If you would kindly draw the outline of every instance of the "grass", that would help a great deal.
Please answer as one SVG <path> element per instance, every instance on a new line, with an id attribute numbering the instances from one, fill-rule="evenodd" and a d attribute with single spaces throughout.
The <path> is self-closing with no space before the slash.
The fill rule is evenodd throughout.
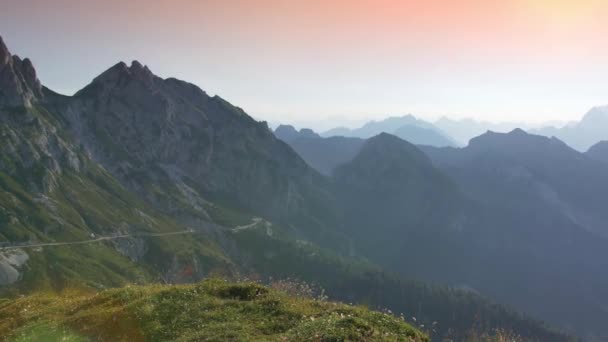
<path id="1" fill-rule="evenodd" d="M 113 177 L 94 165 L 83 165 L 80 173 L 65 170 L 57 180 L 58 188 L 48 195 L 49 208 L 27 192 L 19 179 L 0 172 L 0 243 L 12 244 L 56 241 L 65 242 L 87 240 L 93 232 L 96 236 L 107 236 L 116 233 L 169 232 L 182 231 L 188 228 L 152 208 L 122 187 Z M 132 260 L 119 252 L 113 242 L 104 242 L 73 246 L 49 247 L 25 250 L 30 258 L 20 271 L 22 275 L 19 281 L 7 287 L 0 287 L 0 296 L 11 296 L 39 291 L 58 291 L 64 288 L 88 287 L 97 289 L 120 286 L 130 283 L 146 283 L 163 278 L 174 268 L 178 273 L 185 269 L 193 269 L 192 275 L 183 276 L 179 281 L 193 281 L 218 268 L 229 274 L 232 267 L 231 262 L 214 240 L 205 234 L 194 234 L 190 236 L 169 236 L 161 238 L 138 238 L 146 246 L 139 260 Z"/>
<path id="2" fill-rule="evenodd" d="M 247 341 L 255 340 L 272 341 L 429 341 L 426 336 L 400 319 L 390 315 L 338 303 L 291 296 L 286 293 L 249 282 L 233 283 L 217 279 L 209 279 L 197 284 L 173 286 L 162 285 L 132 286 L 100 292 L 88 292 L 80 290 L 67 291 L 62 294 L 38 294 L 9 301 L 0 302 L 0 335 L 7 341 L 47 340 L 52 341 L 83 341 L 91 339 L 113 341 Z"/>

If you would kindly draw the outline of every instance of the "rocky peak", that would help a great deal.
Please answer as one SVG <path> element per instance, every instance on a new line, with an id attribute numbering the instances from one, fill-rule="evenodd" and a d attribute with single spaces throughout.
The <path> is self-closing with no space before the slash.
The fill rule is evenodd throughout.
<path id="1" fill-rule="evenodd" d="M 153 87 L 160 78 L 153 74 L 148 67 L 143 65 L 139 61 L 134 60 L 129 67 L 125 62 L 120 62 L 111 67 L 95 78 L 91 83 L 81 90 L 76 93 L 77 98 L 79 96 L 96 93 L 110 91 L 117 87 L 121 87 L 134 82 L 138 82 L 148 88 Z"/>
<path id="2" fill-rule="evenodd" d="M 336 175 L 340 177 L 352 172 L 365 174 L 367 178 L 371 176 L 380 177 L 393 177 L 400 178 L 404 175 L 410 175 L 409 170 L 421 167 L 425 168 L 430 167 L 431 163 L 425 154 L 412 144 L 393 135 L 386 133 L 382 133 L 369 139 L 365 142 L 357 156 L 349 163 L 345 164 L 337 169 Z"/>
<path id="3" fill-rule="evenodd" d="M 301 137 L 310 138 L 320 138 L 320 136 L 315 132 L 311 129 L 307 128 L 302 128 L 299 132 L 299 133 Z"/>
<path id="4" fill-rule="evenodd" d="M 579 125 L 584 127 L 595 128 L 605 129 L 608 122 L 608 105 L 604 106 L 600 106 L 594 107 L 588 112 L 584 116 Z"/>
<path id="5" fill-rule="evenodd" d="M 42 99 L 43 95 L 41 84 L 37 77 L 35 69 L 31 61 L 27 58 L 23 60 L 19 57 L 11 54 L 0 36 L 0 107 L 8 106 L 9 107 L 29 107 L 35 102 Z"/>
<path id="6" fill-rule="evenodd" d="M 11 59 L 11 57 L 10 53 L 1 36 L 0 37 L 0 69 L 1 71 L 3 67 L 8 64 Z"/>
<path id="7" fill-rule="evenodd" d="M 298 134 L 298 132 L 293 126 L 289 125 L 285 125 L 281 124 L 275 129 L 274 133 L 276 137 L 284 141 L 289 142 L 297 138 Z"/>
<path id="8" fill-rule="evenodd" d="M 20 76 L 21 80 L 26 86 L 33 94 L 36 99 L 41 99 L 43 96 L 41 83 L 38 78 L 36 71 L 30 59 L 26 58 L 22 60 L 17 56 L 13 56 L 14 68 Z"/>
<path id="9" fill-rule="evenodd" d="M 318 134 L 311 129 L 307 128 L 303 128 L 298 131 L 291 125 L 279 125 L 274 132 L 275 136 L 282 140 L 286 142 L 291 142 L 297 139 L 302 138 L 322 138 Z"/>
<path id="10" fill-rule="evenodd" d="M 410 157 L 421 160 L 419 161 L 426 160 L 426 156 L 418 148 L 412 144 L 394 135 L 386 133 L 381 133 L 367 140 L 362 149 L 360 155 L 362 156 L 367 154 L 371 158 L 375 158 L 378 156 L 389 159 L 393 158 L 402 159 L 400 158 Z"/>
<path id="11" fill-rule="evenodd" d="M 129 69 L 130 73 L 136 78 L 149 82 L 150 81 L 156 77 L 150 70 L 147 66 L 142 65 L 139 61 L 135 60 L 133 60 L 131 65 Z"/>

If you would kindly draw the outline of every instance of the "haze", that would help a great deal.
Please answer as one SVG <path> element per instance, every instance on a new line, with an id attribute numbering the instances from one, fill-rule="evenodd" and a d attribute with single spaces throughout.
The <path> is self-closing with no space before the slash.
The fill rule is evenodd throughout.
<path id="1" fill-rule="evenodd" d="M 175 1 L 68 1 L 1 0 L 0 31 L 14 53 L 30 57 L 36 65 L 42 82 L 54 90 L 70 95 L 118 60 L 138 59 L 161 76 L 188 80 L 239 105 L 259 120 L 299 123 L 316 128 L 340 124 L 352 126 L 366 120 L 411 113 L 426 120 L 445 115 L 453 118 L 468 117 L 493 121 L 527 121 L 578 120 L 590 107 L 605 103 L 605 83 L 608 78 L 608 31 L 602 19 L 607 15 L 608 3 L 601 1 L 334 1 L 230 1 L 216 2 L 179 0 Z"/>

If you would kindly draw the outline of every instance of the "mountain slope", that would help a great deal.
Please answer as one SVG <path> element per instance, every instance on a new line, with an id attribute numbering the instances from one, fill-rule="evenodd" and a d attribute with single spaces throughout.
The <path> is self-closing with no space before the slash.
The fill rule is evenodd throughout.
<path id="1" fill-rule="evenodd" d="M 495 304 L 468 290 L 431 285 L 390 273 L 364 260 L 344 257 L 326 249 L 319 248 L 313 244 L 286 239 L 275 233 L 276 227 L 265 224 L 259 224 L 253 228 L 234 232 L 234 237 L 241 255 L 236 259 L 238 264 L 250 270 L 254 279 L 263 279 L 270 275 L 274 278 L 300 279 L 309 284 L 316 284 L 325 290 L 330 299 L 346 302 L 358 302 L 374 308 L 391 311 L 405 315 L 406 320 L 417 326 L 423 326 L 433 341 L 456 340 L 481 340 L 480 334 L 486 334 L 488 341 L 495 341 L 500 336 L 494 336 L 498 330 L 510 335 L 514 334 L 526 341 L 570 341 L 570 337 L 551 330 L 542 323 L 513 312 L 500 305 Z M 407 269 L 407 274 L 413 275 L 414 270 Z M 425 252 L 427 258 L 432 253 Z M 416 263 L 425 263 L 420 259 Z"/>
<path id="2" fill-rule="evenodd" d="M 258 123 L 241 110 L 217 96 L 211 97 L 194 85 L 174 79 L 162 80 L 136 61 L 130 66 L 120 63 L 106 71 L 72 98 L 57 100 L 54 104 L 64 113 L 69 133 L 93 159 L 120 180 L 123 185 L 143 198 L 154 207 L 187 223 L 203 222 L 210 217 L 205 208 L 208 202 L 222 203 L 237 209 L 255 213 L 278 222 L 289 223 L 288 227 L 300 235 L 319 239 L 336 222 L 332 212 L 332 199 L 325 189 L 326 180 L 311 168 L 288 146 L 276 138 L 264 123 Z"/>
<path id="3" fill-rule="evenodd" d="M 289 143 L 292 148 L 311 166 L 323 174 L 329 176 L 337 166 L 351 160 L 358 153 L 365 141 L 363 139 L 351 137 L 345 137 L 335 136 L 337 137 L 319 138 L 299 138 L 294 140 Z"/>
<path id="4" fill-rule="evenodd" d="M 600 161 L 604 162 L 608 162 L 608 141 L 602 141 L 592 146 L 585 154 L 591 158 Z"/>
<path id="5" fill-rule="evenodd" d="M 490 132 L 472 140 L 467 148 L 460 150 L 444 150 L 435 155 L 438 162 L 468 167 L 477 172 L 484 170 L 483 164 L 474 169 L 473 163 L 480 163 L 484 161 L 508 164 L 508 167 L 502 166 L 504 171 L 497 180 L 501 181 L 506 178 L 520 182 L 535 181 L 534 188 L 522 182 L 522 189 L 539 198 L 539 202 L 543 202 L 553 206 L 554 210 L 561 212 L 578 225 L 598 234 L 606 236 L 607 232 L 604 223 L 608 218 L 602 207 L 608 197 L 608 182 L 606 166 L 576 151 L 557 139 L 553 139 L 527 134 L 521 130 L 515 130 L 508 134 L 502 134 Z M 468 191 L 478 189 L 484 192 L 484 186 L 480 184 L 481 179 L 473 177 L 462 187 Z M 497 200 L 484 195 L 484 200 Z"/>
<path id="6" fill-rule="evenodd" d="M 34 102 L 43 97 L 41 84 L 37 77 L 31 61 L 27 58 L 23 60 L 17 56 L 11 55 L 1 36 L 0 39 L 0 106 L 16 107 L 25 106 L 29 106 Z"/>
<path id="7" fill-rule="evenodd" d="M 485 205 L 490 214 L 486 225 L 495 235 L 487 235 L 505 266 L 500 273 L 512 275 L 506 280 L 511 286 L 496 292 L 502 286 L 487 287 L 487 294 L 553 322 L 572 327 L 588 339 L 605 339 L 608 333 L 601 322 L 608 319 L 602 303 L 606 302 L 608 293 L 600 289 L 607 285 L 608 279 L 599 270 L 606 267 L 607 248 L 604 204 L 608 183 L 606 166 L 570 148 L 559 140 L 527 134 L 519 129 L 507 134 L 489 133 L 472 140 L 468 147 L 461 149 L 436 149 L 428 147 L 424 150 L 441 169 L 453 178 L 469 197 Z M 581 310 L 590 313 L 585 315 L 575 314 Z M 563 310 L 564 303 L 573 310 Z M 486 276 L 501 277 L 491 272 Z M 554 284 L 548 289 L 547 283 Z"/>
<path id="8" fill-rule="evenodd" d="M 185 230 L 189 228 L 155 211 L 124 188 L 114 177 L 94 163 L 77 147 L 60 135 L 53 115 L 42 108 L 30 107 L 17 112 L 0 109 L 0 201 L 0 239 L 3 245 L 16 246 L 58 241 L 79 241 L 89 239 L 93 236 L 107 236 L 136 233 L 159 233 Z M 166 238 L 161 245 L 157 239 L 141 237 L 127 238 L 109 242 L 72 246 L 60 249 L 51 248 L 25 249 L 3 252 L 0 262 L 0 280 L 4 286 L 18 282 L 20 291 L 26 292 L 41 288 L 58 289 L 68 285 L 77 286 L 119 285 L 128 282 L 139 282 L 165 278 L 180 282 L 180 277 L 174 274 L 181 267 L 204 260 L 210 266 L 224 267 L 229 263 L 217 246 L 207 238 L 199 235 L 194 238 Z M 14 265 L 9 260 L 11 255 L 19 255 L 24 262 Z M 196 270 L 192 275 L 194 279 L 208 271 Z M 137 268 L 138 263 L 152 268 Z M 179 257 L 175 251 L 183 251 Z M 196 229 L 207 229 L 201 226 Z"/>
<path id="9" fill-rule="evenodd" d="M 338 196 L 344 208 L 348 233 L 355 239 L 357 247 L 362 249 L 361 254 L 372 257 L 381 264 L 397 268 L 400 252 L 408 241 L 420 231 L 430 235 L 436 234 L 438 227 L 451 226 L 455 228 L 460 220 L 460 206 L 465 203 L 460 200 L 457 190 L 450 180 L 434 168 L 429 159 L 413 145 L 394 136 L 384 133 L 367 140 L 355 158 L 337 168 L 333 175 Z"/>
<path id="10" fill-rule="evenodd" d="M 412 143 L 418 145 L 427 145 L 440 147 L 453 146 L 457 145 L 454 141 L 434 128 L 427 128 L 414 125 L 404 125 L 393 131 L 392 134 Z"/>

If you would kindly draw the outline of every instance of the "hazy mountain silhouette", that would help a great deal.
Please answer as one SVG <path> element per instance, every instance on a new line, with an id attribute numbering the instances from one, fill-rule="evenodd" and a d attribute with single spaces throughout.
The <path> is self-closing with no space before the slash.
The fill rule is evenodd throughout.
<path id="1" fill-rule="evenodd" d="M 414 144 L 430 145 L 439 147 L 448 146 L 456 146 L 457 144 L 453 140 L 430 123 L 418 119 L 411 115 L 407 115 L 400 117 L 390 117 L 381 121 L 372 121 L 357 129 L 350 129 L 341 127 L 330 130 L 321 134 L 324 137 L 339 136 L 365 138 L 366 139 L 384 132 L 395 135 Z"/>
<path id="2" fill-rule="evenodd" d="M 278 138 L 288 143 L 300 138 L 320 138 L 320 135 L 319 135 L 311 129 L 305 128 L 299 130 L 301 131 L 297 131 L 293 126 L 289 125 L 280 125 L 274 130 L 274 135 Z"/>
<path id="3" fill-rule="evenodd" d="M 522 200 L 516 201 L 514 196 L 530 196 L 535 199 L 528 208 L 534 207 L 533 203 L 544 203 L 582 227 L 603 236 L 608 236 L 608 232 L 604 223 L 608 216 L 602 208 L 604 201 L 608 200 L 608 183 L 606 166 L 573 149 L 558 139 L 528 134 L 522 130 L 517 129 L 507 134 L 489 132 L 472 140 L 465 149 L 424 149 L 438 165 L 452 167 L 461 176 L 462 188 L 480 198 L 489 201 L 502 201 L 501 205 L 512 206 L 512 202 L 524 205 Z M 477 174 L 491 166 L 496 163 L 495 175 L 486 179 L 504 187 L 505 191 L 514 192 L 511 196 L 497 196 L 487 184 L 482 184 L 483 178 L 477 178 Z M 465 168 L 471 172 L 467 175 L 462 173 Z M 521 186 L 521 192 L 516 192 L 517 185 Z"/>
<path id="4" fill-rule="evenodd" d="M 608 284 L 608 277 L 599 271 L 608 264 L 608 241 L 603 237 L 606 232 L 604 209 L 608 173 L 606 168 L 555 139 L 529 135 L 520 129 L 507 134 L 489 133 L 472 140 L 470 145 L 463 149 L 423 147 L 439 170 L 414 146 L 396 137 L 384 134 L 369 140 L 353 160 L 337 168 L 334 173 L 339 203 L 345 207 L 346 227 L 355 241 L 355 248 L 375 261 L 395 271 L 409 273 L 426 280 L 446 283 L 456 286 L 463 285 L 551 321 L 576 326 L 579 332 L 592 332 L 605 336 L 607 332 L 601 322 L 608 319 L 600 304 L 608 299 L 608 291 L 594 291 Z M 581 309 L 594 314 L 580 316 Z M 580 289 L 581 283 L 589 284 L 590 288 Z"/>
<path id="5" fill-rule="evenodd" d="M 460 145 L 465 146 L 468 144 L 469 140 L 482 134 L 488 131 L 501 132 L 509 132 L 516 128 L 521 128 L 526 130 L 530 128 L 526 123 L 520 122 L 506 122 L 496 123 L 484 121 L 480 121 L 473 119 L 451 119 L 446 117 L 442 117 L 434 123 L 434 125 L 454 138 Z"/>
<path id="6" fill-rule="evenodd" d="M 529 132 L 550 137 L 554 136 L 562 140 L 579 151 L 587 151 L 590 147 L 599 142 L 604 140 L 608 140 L 608 106 L 595 107 L 585 114 L 583 118 L 578 122 L 572 123 L 564 127 L 559 128 L 555 127 L 547 127 Z"/>

